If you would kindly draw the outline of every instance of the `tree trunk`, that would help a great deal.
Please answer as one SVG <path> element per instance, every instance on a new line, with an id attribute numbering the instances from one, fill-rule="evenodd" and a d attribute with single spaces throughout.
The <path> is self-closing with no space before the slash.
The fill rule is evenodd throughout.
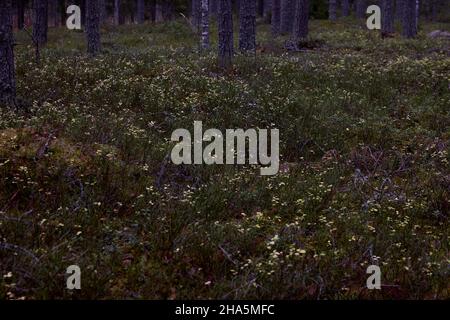
<path id="1" fill-rule="evenodd" d="M 15 102 L 16 91 L 14 62 L 13 41 L 14 43 L 13 34 L 12 7 L 12 0 L 0 0 L 0 104 L 9 105 L 13 105 Z"/>
<path id="2" fill-rule="evenodd" d="M 210 13 L 211 16 L 216 16 L 217 14 L 218 9 L 218 5 L 217 0 L 209 0 L 210 8 L 209 7 Z"/>
<path id="3" fill-rule="evenodd" d="M 100 23 L 101 25 L 105 23 L 106 23 L 108 17 L 106 5 L 106 0 L 99 0 L 100 18 Z"/>
<path id="4" fill-rule="evenodd" d="M 88 53 L 92 55 L 96 55 L 100 52 L 101 48 L 100 35 L 100 9 L 99 0 L 87 0 L 86 29 L 87 40 L 88 48 Z"/>
<path id="5" fill-rule="evenodd" d="M 338 20 L 337 19 L 337 0 L 329 0 L 329 20 L 334 21 Z"/>
<path id="6" fill-rule="evenodd" d="M 218 46 L 219 58 L 219 66 L 222 68 L 230 68 L 232 64 L 232 60 L 234 52 L 233 37 L 233 26 L 232 5 L 231 0 L 219 0 L 218 17 L 219 44 Z"/>
<path id="7" fill-rule="evenodd" d="M 137 0 L 137 6 L 136 4 L 137 14 L 136 12 L 137 19 L 137 23 L 141 24 L 144 23 L 145 17 L 145 1 L 143 0 Z"/>
<path id="8" fill-rule="evenodd" d="M 197 31 L 198 32 L 200 31 L 201 17 L 201 6 L 200 1 L 202 0 L 192 0 L 191 5 L 192 15 L 191 13 L 192 19 L 192 23 L 194 27 Z"/>
<path id="9" fill-rule="evenodd" d="M 264 21 L 267 23 L 271 23 L 271 16 L 272 4 L 272 0 L 264 0 L 264 11 L 263 15 L 264 17 Z"/>
<path id="10" fill-rule="evenodd" d="M 396 18 L 401 21 L 402 21 L 403 17 L 403 8 L 404 4 L 403 0 L 396 0 Z"/>
<path id="11" fill-rule="evenodd" d="M 281 0 L 281 17 L 280 32 L 283 33 L 291 33 L 293 29 L 294 21 L 294 17 L 296 2 L 295 0 Z"/>
<path id="12" fill-rule="evenodd" d="M 240 13 L 239 20 L 240 18 L 239 44 L 239 48 L 241 52 L 256 53 L 256 0 L 246 0 L 240 2 Z"/>
<path id="13" fill-rule="evenodd" d="M 209 5 L 208 0 L 201 0 L 201 49 L 204 50 L 209 50 L 210 46 L 209 33 Z"/>
<path id="14" fill-rule="evenodd" d="M 415 15 L 416 30 L 418 30 L 419 21 L 420 9 L 420 4 L 419 0 L 416 0 Z"/>
<path id="15" fill-rule="evenodd" d="M 17 3 L 17 23 L 18 29 L 22 30 L 24 27 L 25 9 L 25 0 L 18 0 Z"/>
<path id="16" fill-rule="evenodd" d="M 367 7 L 366 2 L 365 0 L 356 0 L 356 12 L 357 18 L 362 19 L 366 18 L 365 17 Z"/>
<path id="17" fill-rule="evenodd" d="M 280 4 L 281 6 L 280 0 L 272 0 L 272 10 L 271 23 L 272 35 L 277 37 L 280 33 L 281 10 Z"/>
<path id="18" fill-rule="evenodd" d="M 413 38 L 417 35 L 416 20 L 416 0 L 403 0 L 403 31 L 402 33 L 405 38 Z"/>
<path id="19" fill-rule="evenodd" d="M 296 9 L 295 14 L 294 35 L 294 39 L 296 46 L 300 40 L 307 38 L 309 31 L 309 0 L 298 0 Z"/>
<path id="20" fill-rule="evenodd" d="M 346 17 L 350 15 L 350 5 L 349 0 L 341 0 L 342 14 L 342 16 Z"/>
<path id="21" fill-rule="evenodd" d="M 64 26 L 66 25 L 66 12 L 67 8 L 65 2 L 65 0 L 59 0 L 58 3 L 59 14 L 60 14 L 61 25 Z"/>
<path id="22" fill-rule="evenodd" d="M 48 0 L 34 0 L 33 6 L 34 6 L 33 36 L 33 41 L 38 45 L 42 45 L 47 42 L 48 24 Z"/>
<path id="23" fill-rule="evenodd" d="M 264 0 L 258 0 L 257 3 L 257 12 L 258 16 L 262 17 L 264 14 Z"/>
<path id="24" fill-rule="evenodd" d="M 381 26 L 381 30 L 382 34 L 390 34 L 395 32 L 394 23 L 394 13 L 395 15 L 394 8 L 394 4 L 392 0 L 382 0 L 382 5 Z"/>
<path id="25" fill-rule="evenodd" d="M 122 20 L 121 4 L 121 0 L 114 0 L 114 23 L 115 25 L 119 25 L 122 24 L 123 18 Z"/>

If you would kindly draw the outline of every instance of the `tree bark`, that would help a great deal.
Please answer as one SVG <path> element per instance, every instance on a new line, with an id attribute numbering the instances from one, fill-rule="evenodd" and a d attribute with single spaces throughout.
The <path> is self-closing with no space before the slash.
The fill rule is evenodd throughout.
<path id="1" fill-rule="evenodd" d="M 123 21 L 122 16 L 121 0 L 114 0 L 114 23 L 115 25 L 119 25 L 122 24 Z"/>
<path id="2" fill-rule="evenodd" d="M 218 17 L 219 42 L 218 46 L 219 58 L 219 66 L 222 68 L 230 68 L 232 64 L 232 60 L 234 52 L 233 35 L 233 26 L 232 5 L 231 0 L 219 0 Z"/>
<path id="3" fill-rule="evenodd" d="M 100 34 L 100 9 L 99 0 L 87 0 L 86 29 L 87 40 L 88 48 L 88 53 L 94 56 L 98 54 L 101 49 Z"/>
<path id="4" fill-rule="evenodd" d="M 201 49 L 204 50 L 209 50 L 210 46 L 209 33 L 209 5 L 208 0 L 201 0 Z"/>
<path id="5" fill-rule="evenodd" d="M 342 16 L 346 17 L 350 15 L 350 4 L 349 0 L 341 0 L 341 6 L 342 12 Z"/>
<path id="6" fill-rule="evenodd" d="M 394 4 L 392 0 L 382 0 L 382 5 L 381 26 L 381 30 L 382 34 L 389 34 L 394 33 L 395 30 L 394 26 L 395 14 L 394 8 Z"/>
<path id="7" fill-rule="evenodd" d="M 396 16 L 398 20 L 402 21 L 403 17 L 403 8 L 404 4 L 403 0 L 396 0 Z"/>
<path id="8" fill-rule="evenodd" d="M 33 7 L 34 5 L 33 24 L 33 41 L 38 45 L 42 45 L 47 42 L 48 24 L 48 0 L 34 0 Z"/>
<path id="9" fill-rule="evenodd" d="M 218 5 L 217 0 L 209 0 L 209 12 L 211 16 L 216 16 L 217 14 L 218 9 Z"/>
<path id="10" fill-rule="evenodd" d="M 254 53 L 256 52 L 256 0 L 245 0 L 240 2 L 240 13 L 239 17 L 240 21 L 239 42 L 239 48 L 241 52 Z"/>
<path id="11" fill-rule="evenodd" d="M 285 34 L 290 33 L 292 32 L 294 23 L 294 17 L 296 2 L 295 0 L 281 0 L 281 17 L 280 32 Z"/>
<path id="12" fill-rule="evenodd" d="M 136 17 L 137 15 L 137 23 L 140 24 L 144 23 L 145 17 L 145 1 L 143 0 L 137 0 L 136 11 L 137 9 Z"/>
<path id="13" fill-rule="evenodd" d="M 272 0 L 264 0 L 264 12 L 263 17 L 264 15 L 264 21 L 267 23 L 271 23 L 271 16 L 272 4 Z"/>
<path id="14" fill-rule="evenodd" d="M 294 35 L 294 39 L 296 46 L 299 41 L 307 38 L 309 31 L 309 0 L 298 0 L 296 9 L 295 14 Z"/>
<path id="15" fill-rule="evenodd" d="M 417 35 L 416 16 L 416 0 L 403 0 L 403 22 L 402 20 L 403 31 L 402 33 L 405 38 L 413 38 Z"/>
<path id="16" fill-rule="evenodd" d="M 17 23 L 18 29 L 22 30 L 24 27 L 25 9 L 25 0 L 18 0 L 17 3 Z"/>
<path id="17" fill-rule="evenodd" d="M 13 43 L 14 43 L 13 34 L 12 7 L 12 0 L 0 0 L 0 104 L 5 105 L 14 105 L 16 95 L 15 72 L 14 60 Z"/>
<path id="18" fill-rule="evenodd" d="M 281 11 L 281 5 L 280 0 L 272 0 L 272 10 L 271 25 L 272 35 L 276 37 L 280 34 Z"/>
<path id="19" fill-rule="evenodd" d="M 337 19 L 337 0 L 329 0 L 329 20 L 334 21 L 338 20 Z"/>

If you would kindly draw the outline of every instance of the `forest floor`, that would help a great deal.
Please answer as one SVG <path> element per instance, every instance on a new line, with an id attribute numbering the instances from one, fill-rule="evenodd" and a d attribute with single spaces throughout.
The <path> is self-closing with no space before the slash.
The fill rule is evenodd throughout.
<path id="1" fill-rule="evenodd" d="M 450 24 L 423 24 L 418 40 L 403 40 L 398 34 L 393 38 L 381 39 L 376 31 L 369 31 L 350 18 L 338 22 L 312 21 L 310 36 L 303 52 L 286 52 L 283 48 L 285 37 L 272 41 L 267 25 L 258 24 L 258 52 L 256 57 L 236 56 L 233 70 L 224 75 L 216 66 L 215 50 L 199 55 L 195 36 L 183 20 L 157 25 L 110 27 L 102 29 L 104 53 L 93 60 L 84 54 L 84 33 L 52 28 L 38 66 L 27 33 L 17 34 L 16 56 L 18 93 L 22 108 L 19 112 L 0 108 L 0 298 L 18 299 L 77 298 L 130 298 L 167 299 L 198 298 L 357 299 L 450 298 L 449 275 L 450 145 L 450 41 L 427 38 L 426 33 L 438 29 L 450 31 Z M 174 144 L 170 139 L 172 131 L 180 127 L 192 131 L 194 119 L 203 121 L 203 128 L 280 128 L 280 174 L 261 177 L 258 168 L 250 166 L 173 165 L 166 159 Z M 78 264 L 82 271 L 82 290 L 66 290 L 66 267 Z M 374 263 L 381 267 L 382 290 L 366 289 L 366 268 Z"/>

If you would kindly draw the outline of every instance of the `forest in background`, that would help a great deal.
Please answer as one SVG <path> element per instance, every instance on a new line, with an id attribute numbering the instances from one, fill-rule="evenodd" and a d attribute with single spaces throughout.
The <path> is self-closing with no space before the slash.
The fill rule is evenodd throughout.
<path id="1" fill-rule="evenodd" d="M 250 7 L 227 0 L 219 0 L 216 14 L 211 7 L 201 10 L 200 1 L 146 2 L 122 1 L 122 11 L 115 11 L 114 1 L 82 1 L 82 30 L 67 30 L 61 9 L 50 10 L 50 1 L 20 2 L 0 0 L 0 299 L 410 299 L 449 299 L 449 284 L 450 138 L 450 56 L 448 1 L 412 1 L 378 2 L 391 19 L 382 19 L 382 30 L 367 30 L 365 8 L 369 2 L 357 1 L 344 10 L 342 1 L 310 1 L 307 11 L 301 6 L 308 1 L 275 1 L 275 16 L 266 1 L 249 1 Z M 172 148 L 171 133 L 178 128 L 192 129 L 194 121 L 202 121 L 207 128 L 280 128 L 280 173 L 264 178 L 256 166 L 173 165 L 167 158 Z M 66 290 L 66 267 L 78 264 L 82 271 L 82 290 Z M 375 264 L 382 270 L 382 290 L 366 289 L 366 268 Z M 23 16 L 16 4 L 25 3 Z"/>

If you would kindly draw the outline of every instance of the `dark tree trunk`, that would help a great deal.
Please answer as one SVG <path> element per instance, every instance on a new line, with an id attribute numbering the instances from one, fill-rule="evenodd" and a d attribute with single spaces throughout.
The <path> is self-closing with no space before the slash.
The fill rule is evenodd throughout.
<path id="1" fill-rule="evenodd" d="M 258 3 L 257 8 L 257 12 L 258 16 L 262 17 L 264 14 L 264 0 L 258 0 L 257 5 Z"/>
<path id="2" fill-rule="evenodd" d="M 417 35 L 416 16 L 416 0 L 403 0 L 403 16 L 402 23 L 403 31 L 402 33 L 405 38 L 413 38 Z"/>
<path id="3" fill-rule="evenodd" d="M 104 24 L 106 22 L 108 14 L 107 13 L 106 0 L 99 0 L 100 18 L 100 24 Z"/>
<path id="4" fill-rule="evenodd" d="M 22 30 L 24 27 L 25 9 L 25 0 L 18 0 L 17 3 L 17 23 L 18 29 Z"/>
<path id="5" fill-rule="evenodd" d="M 401 21 L 402 21 L 403 17 L 403 8 L 404 4 L 403 0 L 396 0 L 396 6 L 395 11 L 396 9 L 396 18 Z"/>
<path id="6" fill-rule="evenodd" d="M 207 50 L 210 48 L 209 31 L 209 5 L 208 0 L 201 0 L 201 49 L 203 50 Z"/>
<path id="7" fill-rule="evenodd" d="M 44 44 L 47 42 L 48 24 L 48 0 L 34 0 L 33 6 L 34 6 L 33 13 L 34 11 L 33 18 L 33 41 L 39 46 Z"/>
<path id="8" fill-rule="evenodd" d="M 280 0 L 272 0 L 272 14 L 271 19 L 272 35 L 277 37 L 280 33 L 281 12 L 281 5 Z"/>
<path id="9" fill-rule="evenodd" d="M 66 22 L 66 12 L 67 8 L 66 5 L 65 0 L 59 0 L 58 3 L 58 8 L 60 16 L 61 24 L 63 26 L 65 26 Z"/>
<path id="10" fill-rule="evenodd" d="M 329 18 L 332 22 L 333 21 L 337 20 L 337 0 L 329 0 Z"/>
<path id="11" fill-rule="evenodd" d="M 218 5 L 217 1 L 219 0 L 209 0 L 209 7 L 210 7 L 209 11 L 211 16 L 216 16 L 217 14 L 218 9 Z"/>
<path id="12" fill-rule="evenodd" d="M 137 23 L 141 24 L 144 23 L 145 17 L 145 1 L 143 0 L 137 0 L 136 11 L 137 9 L 136 17 L 137 15 Z"/>
<path id="13" fill-rule="evenodd" d="M 48 11 L 49 21 L 50 25 L 54 27 L 58 26 L 58 13 L 57 15 L 58 9 L 58 0 L 49 0 L 49 7 Z"/>
<path id="14" fill-rule="evenodd" d="M 366 0 L 356 0 L 356 14 L 357 18 L 362 19 L 366 18 L 365 17 L 367 7 Z"/>
<path id="15" fill-rule="evenodd" d="M 87 40 L 88 48 L 88 53 L 92 55 L 96 55 L 100 52 L 101 48 L 100 35 L 100 9 L 99 0 L 87 0 L 86 29 Z"/>
<path id="16" fill-rule="evenodd" d="M 218 43 L 219 61 L 219 66 L 222 68 L 230 68 L 232 64 L 232 60 L 234 52 L 233 37 L 233 23 L 232 8 L 232 4 L 231 0 L 219 0 L 218 17 L 219 45 Z"/>
<path id="17" fill-rule="evenodd" d="M 294 35 L 294 39 L 297 45 L 300 40 L 307 38 L 309 31 L 309 0 L 298 0 L 296 9 L 295 14 Z"/>
<path id="18" fill-rule="evenodd" d="M 271 23 L 271 18 L 272 4 L 272 0 L 264 0 L 264 12 L 263 17 L 264 15 L 264 21 L 267 23 Z"/>
<path id="19" fill-rule="evenodd" d="M 122 24 L 123 21 L 122 16 L 122 11 L 121 0 L 114 0 L 114 23 L 115 25 L 119 25 Z"/>
<path id="20" fill-rule="evenodd" d="M 173 9 L 174 5 L 172 1 L 167 0 L 163 2 L 162 11 L 163 19 L 164 21 L 168 21 L 172 19 L 173 15 Z M 200 14 L 200 21 L 201 19 L 201 12 Z"/>
<path id="21" fill-rule="evenodd" d="M 294 18 L 296 2 L 295 0 L 281 0 L 281 19 L 280 32 L 283 33 L 291 33 L 293 29 L 294 22 Z"/>
<path id="22" fill-rule="evenodd" d="M 394 33 L 395 29 L 394 27 L 395 13 L 394 8 L 394 4 L 392 0 L 382 0 L 382 5 L 381 26 L 381 30 L 382 34 L 387 34 Z"/>
<path id="23" fill-rule="evenodd" d="M 239 18 L 240 22 L 239 41 L 239 48 L 241 52 L 256 53 L 256 0 L 245 0 L 240 2 L 240 13 Z"/>
<path id="24" fill-rule="evenodd" d="M 350 4 L 349 0 L 341 0 L 341 6 L 342 12 L 342 16 L 346 17 L 350 15 Z"/>
<path id="25" fill-rule="evenodd" d="M 14 42 L 13 35 L 12 6 L 12 0 L 0 0 L 0 104 L 5 105 L 13 105 L 15 101 L 16 92 L 15 77 L 13 43 Z"/>

